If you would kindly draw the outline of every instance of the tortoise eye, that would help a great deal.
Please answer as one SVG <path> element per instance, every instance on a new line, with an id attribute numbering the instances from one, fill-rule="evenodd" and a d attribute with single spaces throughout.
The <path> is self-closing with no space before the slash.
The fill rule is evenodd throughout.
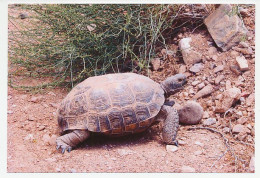
<path id="1" fill-rule="evenodd" d="M 178 82 L 182 82 L 182 79 L 178 79 Z"/>

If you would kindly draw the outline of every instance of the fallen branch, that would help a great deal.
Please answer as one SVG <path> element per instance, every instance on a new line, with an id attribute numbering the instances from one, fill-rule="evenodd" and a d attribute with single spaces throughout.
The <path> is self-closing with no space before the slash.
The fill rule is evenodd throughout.
<path id="1" fill-rule="evenodd" d="M 203 129 L 208 130 L 212 132 L 217 133 L 223 138 L 225 145 L 227 148 L 227 150 L 218 158 L 219 159 L 215 161 L 211 167 L 212 168 L 215 164 L 218 161 L 229 151 L 231 153 L 235 160 L 235 172 L 237 172 L 237 160 L 238 160 L 242 162 L 246 162 L 246 161 L 238 157 L 234 152 L 234 151 L 229 144 L 229 140 L 220 132 L 211 128 L 207 127 L 191 127 L 193 128 L 189 128 L 188 130 Z"/>

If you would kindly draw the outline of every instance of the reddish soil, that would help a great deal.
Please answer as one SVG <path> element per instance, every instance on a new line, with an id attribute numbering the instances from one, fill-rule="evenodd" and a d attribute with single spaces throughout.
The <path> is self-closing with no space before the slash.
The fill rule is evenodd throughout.
<path id="1" fill-rule="evenodd" d="M 66 89 L 59 88 L 53 89 L 47 88 L 40 90 L 36 93 L 17 90 L 8 85 L 8 98 L 7 143 L 7 171 L 10 172 L 185 172 L 185 165 L 193 168 L 190 172 L 216 172 L 220 173 L 235 172 L 250 172 L 249 167 L 250 158 L 254 154 L 254 133 L 249 134 L 253 139 L 253 141 L 249 142 L 249 135 L 242 143 L 228 133 L 223 132 L 223 127 L 229 127 L 228 123 L 231 116 L 225 118 L 221 115 L 213 113 L 214 98 L 223 91 L 219 90 L 207 97 L 198 100 L 210 117 L 217 118 L 217 123 L 209 127 L 219 132 L 214 132 L 204 129 L 189 130 L 192 126 L 180 126 L 177 139 L 182 141 L 176 152 L 166 151 L 166 145 L 162 143 L 161 136 L 160 125 L 154 125 L 143 133 L 116 138 L 111 138 L 99 136 L 93 136 L 87 140 L 76 149 L 69 153 L 62 154 L 56 150 L 55 139 L 60 134 L 58 128 L 56 111 L 59 104 L 68 92 Z M 203 71 L 195 75 L 189 74 L 188 82 L 183 90 L 171 97 L 177 101 L 181 105 L 192 98 L 193 94 L 189 92 L 191 88 L 197 93 L 198 88 L 192 87 L 191 83 L 196 80 L 204 81 L 203 76 L 214 79 L 210 67 L 211 61 L 204 60 L 205 65 Z M 223 52 L 217 51 L 218 60 L 214 61 L 216 65 L 224 65 L 225 67 L 222 73 L 225 75 L 225 81 L 230 80 L 234 86 L 238 77 L 228 67 L 235 62 L 230 56 L 231 51 Z M 151 78 L 157 81 L 161 81 L 165 78 L 175 73 L 175 68 L 184 64 L 180 61 L 174 62 L 178 57 L 171 59 L 164 59 L 164 63 L 159 71 L 151 71 Z M 206 30 L 197 32 L 198 33 L 183 32 L 181 37 L 190 36 L 197 38 L 196 42 L 200 49 L 198 49 L 205 57 L 208 56 L 208 45 L 207 41 L 212 41 L 210 36 Z M 249 62 L 249 71 L 244 78 L 247 77 L 243 82 L 244 86 L 239 86 L 243 92 L 254 93 L 254 76 L 255 70 L 254 57 L 250 56 L 247 58 Z M 12 80 L 16 85 L 27 84 L 39 84 L 46 82 L 46 78 L 23 78 L 23 76 L 12 76 Z M 235 112 L 242 111 L 247 111 L 247 121 L 244 125 L 250 124 L 254 129 L 254 104 L 250 106 L 244 106 L 241 104 L 235 106 Z M 253 36 L 249 42 L 250 46 L 254 46 L 254 21 L 249 20 L 254 17 L 245 17 L 245 23 L 250 32 Z M 15 9 L 10 9 L 9 13 L 15 14 L 19 14 L 19 10 Z M 179 38 L 177 38 L 176 44 L 169 44 L 169 47 L 176 48 Z M 236 125 L 237 120 L 232 119 L 231 125 Z M 222 136 L 229 140 L 228 145 L 225 144 L 225 140 Z M 11 63 L 9 63 L 9 71 L 13 70 Z M 249 9 L 254 15 L 254 8 Z M 9 30 L 14 28 L 10 23 Z M 176 63 L 175 67 L 173 67 L 172 63 Z M 196 127 L 202 127 L 201 123 Z"/>

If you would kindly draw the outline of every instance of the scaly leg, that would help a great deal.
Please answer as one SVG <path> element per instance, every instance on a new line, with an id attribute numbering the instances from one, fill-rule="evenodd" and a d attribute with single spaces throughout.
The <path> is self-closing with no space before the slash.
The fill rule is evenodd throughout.
<path id="1" fill-rule="evenodd" d="M 170 144 L 178 145 L 178 143 L 176 139 L 177 134 L 179 126 L 179 118 L 177 110 L 174 108 L 173 107 L 164 105 L 162 108 L 166 115 L 166 117 L 163 124 L 163 129 L 162 133 L 163 139 L 165 143 Z"/>
<path id="2" fill-rule="evenodd" d="M 69 152 L 80 143 L 81 143 L 88 138 L 90 134 L 89 131 L 85 130 L 74 130 L 74 131 L 59 137 L 56 140 L 57 147 L 55 148 L 57 149 L 61 148 L 62 152 L 63 153 L 64 153 L 66 149 Z"/>

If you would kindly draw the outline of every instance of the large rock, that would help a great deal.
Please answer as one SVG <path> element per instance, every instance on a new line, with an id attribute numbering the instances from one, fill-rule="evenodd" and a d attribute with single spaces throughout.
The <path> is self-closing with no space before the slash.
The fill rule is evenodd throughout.
<path id="1" fill-rule="evenodd" d="M 184 38 L 179 41 L 179 47 L 181 51 L 184 62 L 186 65 L 190 65 L 200 62 L 202 59 L 202 55 L 193 49 L 191 42 L 192 42 L 192 38 Z"/>
<path id="2" fill-rule="evenodd" d="M 242 21 L 238 16 L 235 10 L 231 5 L 227 4 L 222 4 L 222 5 L 205 19 L 204 22 L 207 27 L 209 32 L 217 45 L 219 47 L 224 51 L 228 50 L 239 43 L 241 40 L 245 38 L 248 32 Z"/>
<path id="3" fill-rule="evenodd" d="M 200 104 L 194 101 L 188 101 L 182 108 L 178 110 L 179 118 L 179 122 L 182 124 L 190 124 L 188 125 L 194 124 L 198 124 L 201 120 L 203 116 L 203 109 Z"/>
<path id="4" fill-rule="evenodd" d="M 216 106 L 215 112 L 222 113 L 226 112 L 234 103 L 240 99 L 241 95 L 241 90 L 238 88 L 234 87 L 224 91 L 223 96 L 220 101 L 220 105 Z"/>

